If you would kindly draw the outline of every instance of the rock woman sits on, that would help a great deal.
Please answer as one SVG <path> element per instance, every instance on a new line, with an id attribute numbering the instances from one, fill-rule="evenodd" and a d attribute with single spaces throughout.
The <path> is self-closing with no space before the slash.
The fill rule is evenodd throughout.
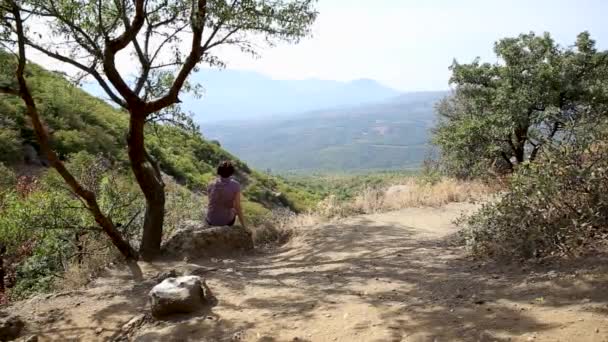
<path id="1" fill-rule="evenodd" d="M 206 221 L 210 226 L 233 226 L 238 216 L 242 228 L 246 228 L 244 217 L 241 204 L 241 188 L 239 183 L 232 177 L 236 170 L 231 161 L 222 161 L 219 165 L 217 169 L 218 178 L 209 184 L 208 189 L 208 207 Z"/>

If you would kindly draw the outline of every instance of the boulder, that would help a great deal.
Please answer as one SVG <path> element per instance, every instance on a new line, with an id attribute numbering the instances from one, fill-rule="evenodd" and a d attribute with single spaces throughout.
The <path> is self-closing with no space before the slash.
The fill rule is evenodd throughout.
<path id="1" fill-rule="evenodd" d="M 159 284 L 153 287 L 149 293 L 152 315 L 157 318 L 163 317 L 179 313 L 191 313 L 200 309 L 208 302 L 207 298 L 212 296 L 207 292 L 207 288 L 203 278 L 196 276 L 184 276 L 175 278 L 168 278 L 164 280 Z"/>
<path id="2" fill-rule="evenodd" d="M 183 258 L 190 260 L 195 260 L 200 258 L 220 256 L 241 253 L 252 250 L 254 246 L 251 232 L 239 226 L 230 227 L 226 226 L 216 227 L 210 227 L 203 223 L 192 221 L 187 221 L 170 235 L 162 246 L 163 254 L 174 257 Z"/>
<path id="3" fill-rule="evenodd" d="M 11 341 L 17 339 L 20 335 L 25 325 L 23 321 L 17 316 L 2 314 L 4 315 L 0 315 L 0 341 Z"/>

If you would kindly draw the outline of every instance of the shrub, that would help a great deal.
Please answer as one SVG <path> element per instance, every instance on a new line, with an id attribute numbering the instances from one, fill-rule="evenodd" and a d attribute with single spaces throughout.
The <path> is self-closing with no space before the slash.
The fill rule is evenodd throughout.
<path id="1" fill-rule="evenodd" d="M 11 190 L 13 189 L 17 181 L 15 174 L 12 170 L 4 165 L 4 164 L 0 162 L 0 193 Z"/>
<path id="2" fill-rule="evenodd" d="M 606 148 L 607 134 L 588 128 L 585 134 L 579 133 L 575 141 L 547 148 L 544 158 L 537 163 L 528 163 L 520 166 L 517 172 L 512 178 L 508 191 L 497 201 L 486 204 L 479 212 L 468 218 L 463 218 L 459 224 L 464 228 L 460 233 L 473 255 L 501 258 L 521 258 L 542 257 L 559 254 L 574 255 L 592 248 L 594 244 L 605 242 L 608 235 L 608 152 Z"/>
<path id="3" fill-rule="evenodd" d="M 290 210 L 285 208 L 279 208 L 271 211 L 264 217 L 260 223 L 252 228 L 253 238 L 256 245 L 277 244 L 283 244 L 296 235 L 301 234 L 304 227 L 310 226 L 319 223 L 323 220 L 320 216 L 310 213 L 297 214 Z"/>
<path id="4" fill-rule="evenodd" d="M 6 128 L 4 128 L 0 121 L 0 162 L 12 163 L 20 160 L 22 156 L 21 138 L 18 131 Z"/>

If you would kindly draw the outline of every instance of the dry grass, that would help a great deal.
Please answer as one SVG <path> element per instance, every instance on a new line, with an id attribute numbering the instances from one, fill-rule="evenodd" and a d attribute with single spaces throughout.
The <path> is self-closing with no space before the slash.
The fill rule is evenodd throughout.
<path id="1" fill-rule="evenodd" d="M 389 188 L 380 196 L 381 203 L 375 206 L 383 210 L 394 210 L 411 207 L 425 207 L 423 206 L 437 207 L 455 202 L 467 202 L 484 200 L 496 190 L 484 183 L 471 181 L 461 181 L 445 178 L 434 184 L 426 183 L 421 183 L 413 179 L 408 180 L 405 184 L 396 185 Z"/>
<path id="2" fill-rule="evenodd" d="M 61 277 L 56 280 L 54 284 L 54 288 L 59 291 L 65 291 L 83 287 L 96 277 L 101 271 L 113 262 L 122 259 L 118 251 L 107 243 L 106 239 L 100 239 L 91 237 L 83 240 L 83 253 L 79 263 L 78 258 L 71 259 L 68 264 L 64 266 L 65 271 L 62 273 Z"/>
<path id="3" fill-rule="evenodd" d="M 309 212 L 309 213 L 296 214 L 286 209 L 274 209 L 268 216 L 264 218 L 263 223 L 253 227 L 252 231 L 254 241 L 256 245 L 283 244 L 293 237 L 296 233 L 300 233 L 304 227 L 311 227 L 324 221 L 322 217 Z"/>
<path id="4" fill-rule="evenodd" d="M 412 207 L 437 207 L 454 202 L 471 202 L 487 200 L 498 191 L 498 187 L 492 187 L 481 182 L 461 181 L 445 178 L 435 183 L 424 183 L 413 177 L 401 180 L 394 184 L 385 188 L 366 188 L 350 202 L 339 201 L 336 196 L 331 195 L 321 202 L 314 211 L 297 215 L 287 210 L 275 210 L 265 219 L 263 224 L 253 228 L 254 238 L 257 244 L 284 243 L 294 236 L 306 231 L 305 227 L 309 227 L 321 223 L 356 215 L 376 213 L 402 209 Z"/>

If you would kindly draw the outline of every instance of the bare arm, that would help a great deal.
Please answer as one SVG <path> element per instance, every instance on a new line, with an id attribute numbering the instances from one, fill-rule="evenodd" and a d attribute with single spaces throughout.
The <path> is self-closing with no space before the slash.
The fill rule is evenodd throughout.
<path id="1" fill-rule="evenodd" d="M 246 228 L 246 225 L 242 209 L 241 202 L 241 192 L 239 191 L 236 195 L 234 202 L 234 207 L 235 209 L 241 225 L 244 228 Z"/>

